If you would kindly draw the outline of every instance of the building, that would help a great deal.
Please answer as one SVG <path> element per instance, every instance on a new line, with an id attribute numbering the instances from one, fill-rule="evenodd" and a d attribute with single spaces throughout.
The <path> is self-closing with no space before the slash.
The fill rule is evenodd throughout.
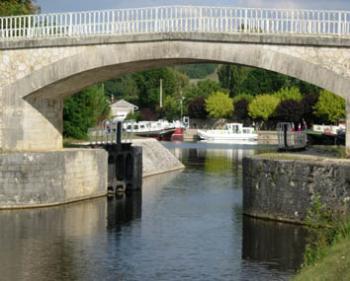
<path id="1" fill-rule="evenodd" d="M 123 99 L 121 100 L 120 100 L 111 104 L 111 108 L 112 120 L 115 121 L 124 121 L 128 114 L 133 113 L 138 110 L 138 106 L 135 105 L 128 102 Z"/>

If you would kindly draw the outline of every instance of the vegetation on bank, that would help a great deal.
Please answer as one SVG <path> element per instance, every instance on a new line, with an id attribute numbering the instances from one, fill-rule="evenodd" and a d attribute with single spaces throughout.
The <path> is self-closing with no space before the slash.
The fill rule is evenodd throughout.
<path id="1" fill-rule="evenodd" d="M 339 241 L 335 243 L 331 246 L 324 249 L 324 257 L 316 261 L 313 265 L 304 267 L 298 275 L 294 279 L 294 281 L 335 281 L 333 280 L 341 281 L 345 281 L 350 280 L 350 238 L 346 238 Z"/>
<path id="2" fill-rule="evenodd" d="M 304 255 L 304 263 L 301 270 L 294 280 L 296 281 L 317 280 L 323 281 L 344 280 L 350 280 L 350 253 L 349 249 L 350 243 L 350 218 L 346 218 L 341 214 L 335 213 L 327 208 L 326 205 L 321 202 L 320 196 L 316 195 L 314 197 L 306 218 L 306 223 L 313 228 L 314 233 L 313 237 L 317 237 L 307 245 Z"/>

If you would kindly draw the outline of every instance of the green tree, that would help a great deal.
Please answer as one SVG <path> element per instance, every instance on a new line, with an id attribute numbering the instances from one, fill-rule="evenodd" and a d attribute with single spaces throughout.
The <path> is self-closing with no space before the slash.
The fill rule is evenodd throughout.
<path id="1" fill-rule="evenodd" d="M 328 91 L 324 90 L 322 90 L 319 97 L 318 101 L 314 107 L 314 111 L 315 115 L 321 118 L 326 122 L 332 123 L 333 124 L 337 123 L 340 119 L 345 118 L 345 101 L 343 98 L 336 95 Z"/>
<path id="2" fill-rule="evenodd" d="M 282 101 L 287 100 L 301 101 L 303 97 L 301 93 L 300 92 L 299 88 L 298 88 L 294 86 L 293 87 L 287 88 L 282 88 L 274 94 Z"/>
<path id="3" fill-rule="evenodd" d="M 120 78 L 112 80 L 107 81 L 104 83 L 105 87 L 105 92 L 107 96 L 112 97 L 112 96 L 117 99 L 123 99 L 128 101 L 132 103 L 138 103 L 139 96 L 140 92 L 137 84 L 133 76 L 134 75 L 129 74 Z"/>
<path id="4" fill-rule="evenodd" d="M 193 84 L 188 86 L 184 89 L 184 95 L 189 102 L 195 98 L 201 96 L 205 98 L 206 98 L 211 94 L 214 92 L 220 91 L 224 91 L 226 90 L 222 89 L 219 83 L 215 81 L 206 79 L 206 80 L 199 81 L 197 84 Z"/>
<path id="5" fill-rule="evenodd" d="M 0 3 L 0 16 L 22 15 L 38 13 L 37 12 L 39 11 L 39 7 L 36 5 L 34 1 L 30 0 L 1 0 Z"/>
<path id="6" fill-rule="evenodd" d="M 179 119 L 180 117 L 180 101 L 175 99 L 171 96 L 166 96 L 164 100 L 164 106 L 163 111 L 166 118 L 166 119 L 171 120 Z"/>
<path id="7" fill-rule="evenodd" d="M 252 70 L 252 68 L 235 65 L 223 65 L 219 68 L 218 73 L 218 75 L 221 87 L 229 90 L 230 94 L 232 97 L 236 95 L 238 95 L 244 92 L 244 90 L 242 86 L 243 84 L 247 79 L 249 74 Z"/>
<path id="8" fill-rule="evenodd" d="M 222 118 L 231 116 L 234 110 L 233 104 L 233 100 L 231 99 L 227 93 L 221 92 L 215 92 L 208 97 L 205 102 L 206 104 L 206 110 L 211 118 Z"/>
<path id="9" fill-rule="evenodd" d="M 80 139 L 86 138 L 88 129 L 95 126 L 98 122 L 103 120 L 108 117 L 110 112 L 110 108 L 105 94 L 103 85 L 94 85 L 71 97 L 65 100 L 63 118 L 64 116 L 64 136 L 69 137 Z"/>
<path id="10" fill-rule="evenodd" d="M 249 114 L 249 116 L 256 120 L 260 120 L 267 121 L 274 113 L 276 109 L 280 102 L 280 101 L 277 96 L 265 94 L 264 95 L 260 95 L 255 97 L 251 103 L 250 103 L 248 108 Z"/>

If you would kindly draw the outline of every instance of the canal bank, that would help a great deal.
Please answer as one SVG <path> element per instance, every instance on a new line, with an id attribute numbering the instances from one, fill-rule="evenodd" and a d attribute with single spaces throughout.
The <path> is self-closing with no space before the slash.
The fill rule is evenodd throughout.
<path id="1" fill-rule="evenodd" d="M 345 215 L 349 215 L 350 207 L 350 160 L 307 155 L 303 154 L 293 154 L 271 153 L 247 157 L 243 161 L 243 210 L 245 214 L 256 217 L 281 221 L 297 223 L 304 223 L 310 211 L 317 205 L 322 206 L 323 210 L 331 210 L 333 216 Z"/>
<path id="2" fill-rule="evenodd" d="M 108 153 L 102 149 L 70 148 L 61 151 L 43 152 L 19 153 L 4 153 L 0 155 L 0 209 L 29 208 L 52 206 L 69 203 L 82 200 L 90 199 L 107 195 L 108 179 Z M 151 139 L 135 140 L 132 144 L 143 148 L 143 177 L 147 177 L 163 173 L 179 170 L 184 168 L 181 162 L 166 149 L 162 144 L 155 140 Z"/>

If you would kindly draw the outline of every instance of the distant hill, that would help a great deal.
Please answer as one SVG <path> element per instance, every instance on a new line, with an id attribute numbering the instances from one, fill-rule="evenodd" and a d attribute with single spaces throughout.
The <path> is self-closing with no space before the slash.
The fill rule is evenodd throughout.
<path id="1" fill-rule="evenodd" d="M 218 66 L 217 64 L 188 64 L 190 65 L 186 65 L 176 66 L 175 68 L 189 77 L 189 79 L 204 79 L 208 76 L 216 73 L 216 70 Z"/>

